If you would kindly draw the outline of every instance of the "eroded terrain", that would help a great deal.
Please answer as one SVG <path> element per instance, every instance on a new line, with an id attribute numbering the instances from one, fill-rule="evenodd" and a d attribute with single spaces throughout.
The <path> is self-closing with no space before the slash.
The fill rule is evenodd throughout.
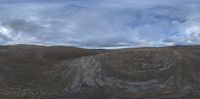
<path id="1" fill-rule="evenodd" d="M 17 45 L 13 46 L 0 46 L 0 95 L 1 99 L 199 99 L 200 97 L 200 54 L 200 46 L 180 46 L 160 48 L 147 48 L 123 49 L 110 51 L 98 51 L 83 49 L 68 47 L 62 47 L 60 46 L 54 47 L 34 46 L 26 45 Z"/>

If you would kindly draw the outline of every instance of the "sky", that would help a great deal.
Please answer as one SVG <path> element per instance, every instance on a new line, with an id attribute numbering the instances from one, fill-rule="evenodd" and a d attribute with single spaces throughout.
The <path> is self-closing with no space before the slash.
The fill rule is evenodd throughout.
<path id="1" fill-rule="evenodd" d="M 157 47 L 179 45 L 200 45 L 200 0 L 0 0 L 0 45 L 25 44 L 54 45 L 72 46 L 86 48 L 117 48 L 140 47 Z"/>

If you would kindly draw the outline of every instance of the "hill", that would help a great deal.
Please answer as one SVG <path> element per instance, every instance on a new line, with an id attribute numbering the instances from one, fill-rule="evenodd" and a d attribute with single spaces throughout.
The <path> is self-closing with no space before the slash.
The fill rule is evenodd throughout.
<path id="1" fill-rule="evenodd" d="M 93 50 L 59 46 L 51 46 L 51 47 L 27 45 L 15 45 L 11 46 L 0 46 L 0 95 L 1 99 L 199 99 L 200 97 L 200 54 L 200 46 L 180 46 L 157 48 L 139 48 L 131 49 L 133 48 L 104 51 L 99 51 Z"/>

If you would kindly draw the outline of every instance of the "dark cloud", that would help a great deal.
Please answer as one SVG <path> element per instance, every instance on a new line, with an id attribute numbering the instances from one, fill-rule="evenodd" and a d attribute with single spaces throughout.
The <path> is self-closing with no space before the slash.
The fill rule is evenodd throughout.
<path id="1" fill-rule="evenodd" d="M 38 32 L 43 28 L 37 24 L 33 22 L 28 21 L 21 19 L 12 19 L 14 20 L 6 21 L 8 22 L 1 24 L 7 27 L 8 28 L 13 29 L 11 30 L 15 32 L 13 33 L 28 33 L 26 32 L 31 33 L 37 33 Z"/>

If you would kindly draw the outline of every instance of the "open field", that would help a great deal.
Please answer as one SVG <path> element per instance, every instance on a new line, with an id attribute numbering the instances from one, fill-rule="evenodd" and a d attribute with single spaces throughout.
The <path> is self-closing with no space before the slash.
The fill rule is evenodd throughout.
<path id="1" fill-rule="evenodd" d="M 104 51 L 93 50 L 60 46 L 53 46 L 49 47 L 32 45 L 13 45 L 11 46 L 0 46 L 0 99 L 200 99 L 200 93 L 200 46 L 179 46 L 159 48 L 134 48 Z"/>

